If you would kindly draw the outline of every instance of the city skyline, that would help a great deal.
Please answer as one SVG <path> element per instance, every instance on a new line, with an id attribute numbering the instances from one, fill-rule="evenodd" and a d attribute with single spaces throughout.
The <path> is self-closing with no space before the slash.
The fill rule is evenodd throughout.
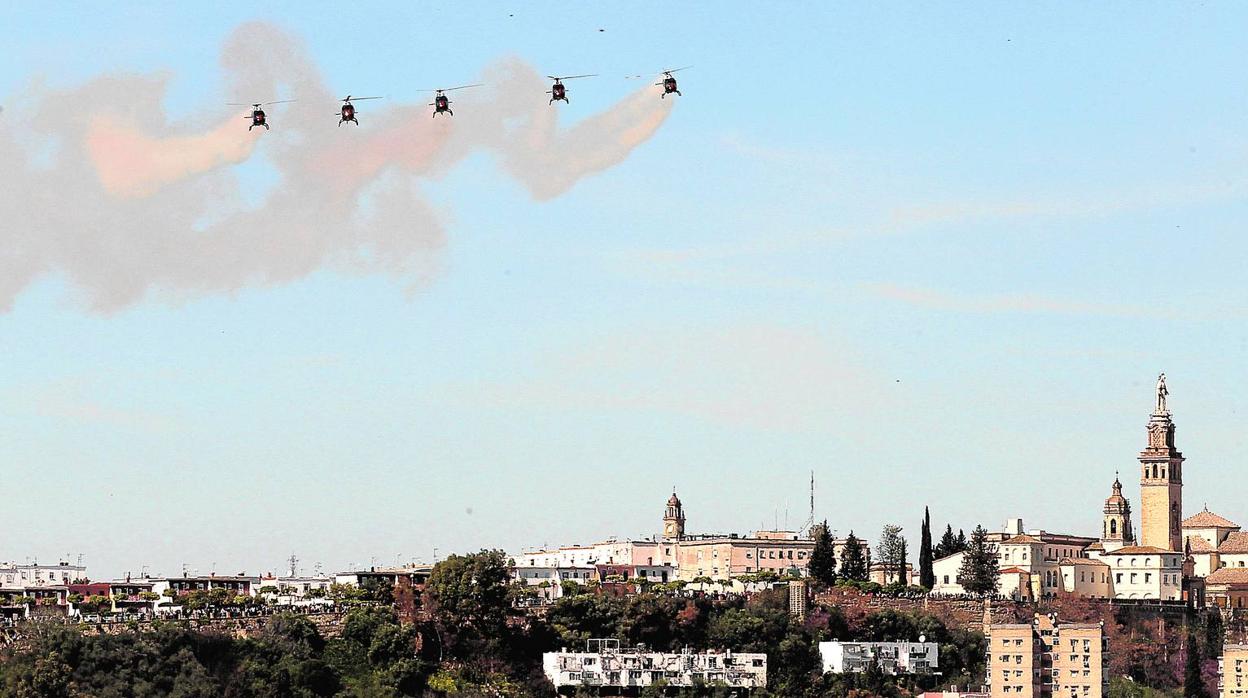
<path id="1" fill-rule="evenodd" d="M 322 7 L 314 14 L 280 1 L 267 6 L 171 4 L 167 12 L 17 7 L 0 73 L 0 153 L 36 175 L 50 162 L 78 156 L 52 130 L 92 104 L 64 99 L 101 75 L 153 91 L 106 99 L 164 109 L 148 135 L 200 133 L 236 116 L 223 102 L 254 101 L 232 89 L 293 63 L 278 47 L 295 46 L 327 91 L 388 96 L 361 105 L 360 126 L 335 127 L 334 103 L 280 106 L 246 158 L 216 166 L 209 179 L 238 215 L 266 206 L 281 188 L 280 143 L 314 117 L 343 159 L 405 107 L 430 122 L 419 88 L 481 81 L 510 65 L 539 74 L 602 73 L 570 86 L 571 104 L 553 106 L 564 129 L 631 102 L 644 87 L 624 75 L 691 64 L 674 105 L 649 94 L 666 115 L 640 142 L 571 182 L 508 169 L 509 151 L 487 143 L 408 181 L 438 229 L 377 231 L 406 252 L 400 271 L 335 263 L 366 251 L 336 238 L 324 256 L 284 274 L 307 251 L 272 217 L 243 242 L 258 272 L 219 286 L 178 265 L 135 295 L 127 271 L 159 269 L 161 229 L 126 233 L 180 201 L 164 189 L 130 199 L 91 179 L 67 184 L 128 215 L 105 218 L 117 247 L 93 248 L 95 230 L 39 228 L 39 202 L 0 196 L 11 229 L 0 233 L 0 271 L 34 260 L 27 281 L 0 280 L 0 439 L 16 532 L 0 559 L 84 557 L 92 576 L 200 570 L 267 572 L 292 553 L 325 569 L 497 547 L 507 550 L 655 533 L 672 484 L 687 503 L 691 531 L 740 531 L 806 521 L 809 471 L 817 478 L 816 519 L 874 541 L 884 523 L 900 524 L 914 544 L 925 505 L 937 526 L 969 529 L 1022 516 L 1028 527 L 1093 535 L 1116 472 L 1137 505 L 1136 455 L 1144 445 L 1156 374 L 1168 373 L 1178 447 L 1185 455 L 1185 517 L 1204 507 L 1242 521 L 1243 485 L 1226 477 L 1242 454 L 1246 293 L 1238 272 L 1248 248 L 1237 223 L 1245 207 L 1248 103 L 1237 32 L 1248 10 L 1234 5 L 1080 9 L 1079 15 L 1018 4 L 967 7 L 955 15 L 919 5 L 793 7 L 783 18 L 757 15 L 749 5 L 559 9 L 559 32 L 550 32 L 549 9 L 472 5 Z M 494 97 L 463 93 L 451 128 L 466 129 Z M 260 36 L 257 65 L 223 66 L 225 48 Z"/>

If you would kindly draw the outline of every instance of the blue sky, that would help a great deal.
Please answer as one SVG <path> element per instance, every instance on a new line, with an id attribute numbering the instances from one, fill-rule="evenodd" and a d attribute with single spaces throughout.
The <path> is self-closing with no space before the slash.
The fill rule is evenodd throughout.
<path id="1" fill-rule="evenodd" d="M 418 88 L 471 81 L 512 56 L 543 72 L 603 74 L 570 85 L 572 104 L 557 107 L 566 126 L 608 109 L 639 86 L 622 76 L 687 63 L 677 104 L 657 131 L 621 161 L 550 200 L 537 201 L 484 150 L 413 186 L 437 212 L 445 237 L 430 275 L 412 291 L 410 278 L 326 266 L 298 279 L 219 293 L 154 292 L 102 313 L 63 270 L 44 269 L 0 317 L 0 451 L 5 467 L 7 537 L 0 559 L 84 554 L 95 577 L 148 570 L 276 570 L 291 552 L 328 570 L 497 546 L 509 548 L 655 533 L 670 486 L 679 488 L 693 531 L 739 531 L 805 520 L 807 472 L 816 471 L 818 517 L 872 538 L 889 521 L 916 535 L 924 504 L 936 523 L 968 528 L 1022 515 L 1029 526 L 1092 535 L 1116 470 L 1138 502 L 1134 472 L 1158 370 L 1168 372 L 1179 446 L 1188 457 L 1185 504 L 1243 521 L 1244 486 L 1233 476 L 1243 447 L 1247 293 L 1242 225 L 1248 202 L 1248 95 L 1240 39 L 1248 9 L 1236 4 L 791 3 L 635 4 L 170 3 L 10 8 L 0 66 L 0 137 L 11 138 L 27 94 L 71 90 L 102 74 L 168 74 L 163 105 L 174 125 L 215 124 L 232 95 L 219 53 L 240 24 L 261 20 L 302 43 L 331 91 L 386 94 L 391 104 L 424 104 Z M 221 166 L 257 207 L 283 183 L 267 163 L 268 133 L 245 162 Z M 143 254 L 148 237 L 111 255 Z M 469 119 L 474 99 L 465 92 L 456 110 Z"/>

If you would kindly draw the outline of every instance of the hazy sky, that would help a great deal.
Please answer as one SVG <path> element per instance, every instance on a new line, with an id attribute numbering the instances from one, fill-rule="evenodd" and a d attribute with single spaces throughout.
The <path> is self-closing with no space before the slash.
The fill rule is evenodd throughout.
<path id="1" fill-rule="evenodd" d="M 507 548 L 656 533 L 670 487 L 679 488 L 693 532 L 746 530 L 806 520 L 808 471 L 816 471 L 818 518 L 873 539 L 887 521 L 915 536 L 925 503 L 937 525 L 997 527 L 1017 515 L 1031 528 L 1095 535 L 1116 469 L 1138 507 L 1136 468 L 1157 371 L 1167 371 L 1179 446 L 1187 456 L 1185 506 L 1248 520 L 1241 461 L 1248 415 L 1248 238 L 1248 86 L 1241 40 L 1248 8 L 1239 3 L 913 3 L 508 4 L 503 3 L 123 3 L 9 7 L 0 34 L 0 156 L 7 178 L 0 211 L 0 448 L 5 496 L 0 560 L 84 555 L 93 577 L 139 572 L 277 570 L 289 553 L 329 570 L 499 546 Z M 148 152 L 207 148 L 208 162 L 110 160 L 82 140 L 101 129 L 110 143 L 151 136 Z M 546 104 L 536 74 L 602 73 L 573 83 L 556 131 L 522 95 Z M 420 88 L 493 80 L 491 87 L 457 96 L 455 121 L 430 121 Z M 302 96 L 269 112 L 275 130 L 244 141 L 247 122 L 223 103 Z M 689 64 L 674 106 L 622 76 Z M 388 95 L 360 105 L 361 127 L 335 128 L 333 93 Z M 148 165 L 170 176 L 134 179 Z"/>

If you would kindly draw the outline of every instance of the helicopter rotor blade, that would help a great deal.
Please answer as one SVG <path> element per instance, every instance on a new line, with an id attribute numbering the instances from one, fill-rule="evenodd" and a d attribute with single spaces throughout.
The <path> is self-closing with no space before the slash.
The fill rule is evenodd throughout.
<path id="1" fill-rule="evenodd" d="M 546 76 L 549 78 L 557 81 L 575 79 L 581 78 L 594 77 L 598 76 L 598 74 L 584 74 L 585 75 L 562 76 L 564 77 Z"/>
<path id="2" fill-rule="evenodd" d="M 665 74 L 673 73 L 693 67 L 692 65 L 688 65 L 680 68 L 669 70 L 661 71 Z"/>
<path id="3" fill-rule="evenodd" d="M 450 88 L 446 88 L 442 90 L 443 92 L 464 89 L 478 87 L 485 85 L 483 84 L 480 83 L 476 84 L 464 85 Z"/>
<path id="4" fill-rule="evenodd" d="M 296 102 L 298 100 L 291 99 L 289 100 L 283 100 L 275 101 L 264 103 L 260 106 L 266 106 L 276 104 Z"/>
<path id="5" fill-rule="evenodd" d="M 351 102 L 365 100 L 378 99 L 385 98 L 380 96 L 374 97 L 354 97 L 349 95 L 346 97 L 341 99 L 340 101 L 347 102 Z"/>

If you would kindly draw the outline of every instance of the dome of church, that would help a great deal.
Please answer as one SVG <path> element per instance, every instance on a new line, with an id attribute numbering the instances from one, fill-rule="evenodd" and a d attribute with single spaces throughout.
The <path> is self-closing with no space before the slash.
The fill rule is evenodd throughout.
<path id="1" fill-rule="evenodd" d="M 1112 494 L 1106 501 L 1106 506 L 1115 505 L 1121 505 L 1126 504 L 1127 500 L 1122 494 L 1122 483 L 1116 478 L 1112 487 Z"/>

